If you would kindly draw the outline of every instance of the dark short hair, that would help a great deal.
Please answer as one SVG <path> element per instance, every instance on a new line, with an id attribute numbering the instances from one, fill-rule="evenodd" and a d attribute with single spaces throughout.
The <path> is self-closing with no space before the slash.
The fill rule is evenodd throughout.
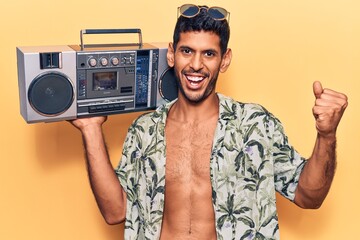
<path id="1" fill-rule="evenodd" d="M 180 39 L 180 34 L 182 33 L 194 31 L 199 31 L 212 32 L 219 36 L 220 42 L 221 54 L 224 55 L 227 49 L 228 43 L 230 36 L 230 28 L 227 20 L 216 20 L 209 16 L 207 12 L 207 6 L 198 6 L 202 8 L 201 9 L 199 14 L 194 17 L 190 18 L 185 17 L 181 16 L 179 17 L 175 26 L 173 37 L 173 46 L 176 51 L 176 47 Z"/>

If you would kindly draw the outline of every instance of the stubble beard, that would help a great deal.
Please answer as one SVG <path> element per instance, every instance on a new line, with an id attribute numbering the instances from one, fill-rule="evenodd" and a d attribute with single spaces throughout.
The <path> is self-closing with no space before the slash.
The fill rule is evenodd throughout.
<path id="1" fill-rule="evenodd" d="M 203 93 L 186 93 L 183 86 L 182 85 L 180 80 L 180 76 L 179 76 L 177 71 L 175 71 L 175 73 L 177 80 L 178 86 L 180 90 L 181 95 L 189 102 L 193 104 L 197 104 L 202 102 L 209 97 L 211 93 L 215 91 L 217 81 L 219 73 L 219 71 L 216 72 L 216 76 L 215 74 L 210 80 L 208 84 L 208 85 Z M 180 72 L 183 75 L 190 72 L 191 71 L 186 71 L 184 70 Z M 203 74 L 204 76 L 209 77 L 209 74 Z M 193 70 L 192 73 L 194 72 Z"/>

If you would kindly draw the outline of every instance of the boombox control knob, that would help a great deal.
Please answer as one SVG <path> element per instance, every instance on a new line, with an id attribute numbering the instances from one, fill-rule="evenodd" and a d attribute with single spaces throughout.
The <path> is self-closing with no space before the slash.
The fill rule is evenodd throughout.
<path id="1" fill-rule="evenodd" d="M 119 63 L 119 58 L 117 57 L 113 57 L 112 59 L 111 57 L 111 62 L 113 66 L 117 66 Z"/>
<path id="2" fill-rule="evenodd" d="M 103 66 L 107 66 L 108 64 L 108 59 L 104 57 L 103 56 L 100 60 L 100 64 Z"/>
<path id="3" fill-rule="evenodd" d="M 92 59 L 91 57 L 88 61 L 88 63 L 91 67 L 95 67 L 97 64 L 97 60 L 96 59 L 92 57 Z"/>

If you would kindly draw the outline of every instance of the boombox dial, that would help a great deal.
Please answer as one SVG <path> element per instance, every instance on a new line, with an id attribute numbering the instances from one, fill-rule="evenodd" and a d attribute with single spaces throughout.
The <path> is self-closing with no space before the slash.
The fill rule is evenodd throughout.
<path id="1" fill-rule="evenodd" d="M 119 63 L 119 58 L 115 57 L 112 57 L 111 60 L 111 62 L 113 66 L 117 66 Z"/>
<path id="2" fill-rule="evenodd" d="M 108 59 L 104 57 L 103 56 L 100 60 L 100 64 L 103 66 L 107 66 L 108 64 Z"/>
<path id="3" fill-rule="evenodd" d="M 89 59 L 88 62 L 89 66 L 94 67 L 97 65 L 97 60 L 93 57 Z"/>

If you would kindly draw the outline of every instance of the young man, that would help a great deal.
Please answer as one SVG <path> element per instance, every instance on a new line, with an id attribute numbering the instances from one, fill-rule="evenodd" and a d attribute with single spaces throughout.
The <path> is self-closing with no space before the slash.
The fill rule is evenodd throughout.
<path id="1" fill-rule="evenodd" d="M 116 224 L 125 220 L 125 239 L 279 239 L 275 192 L 280 192 L 284 196 L 304 208 L 318 208 L 326 196 L 331 184 L 335 169 L 335 159 L 336 129 L 347 104 L 347 96 L 328 89 L 323 89 L 319 82 L 314 83 L 315 104 L 313 111 L 316 121 L 317 137 L 313 153 L 307 161 L 298 154 L 288 142 L 280 122 L 260 105 L 239 103 L 214 91 L 219 72 L 225 72 L 230 64 L 232 56 L 231 49 L 227 48 L 230 32 L 225 9 L 192 5 L 179 7 L 180 16 L 175 27 L 173 44 L 169 44 L 168 55 L 168 64 L 174 68 L 178 80 L 179 92 L 177 100 L 159 108 L 154 112 L 142 115 L 130 127 L 125 142 L 121 161 L 115 173 L 109 160 L 101 127 L 107 118 L 101 117 L 74 120 L 73 124 L 81 130 L 86 150 L 89 175 L 92 188 L 102 214 L 109 224 Z"/>

